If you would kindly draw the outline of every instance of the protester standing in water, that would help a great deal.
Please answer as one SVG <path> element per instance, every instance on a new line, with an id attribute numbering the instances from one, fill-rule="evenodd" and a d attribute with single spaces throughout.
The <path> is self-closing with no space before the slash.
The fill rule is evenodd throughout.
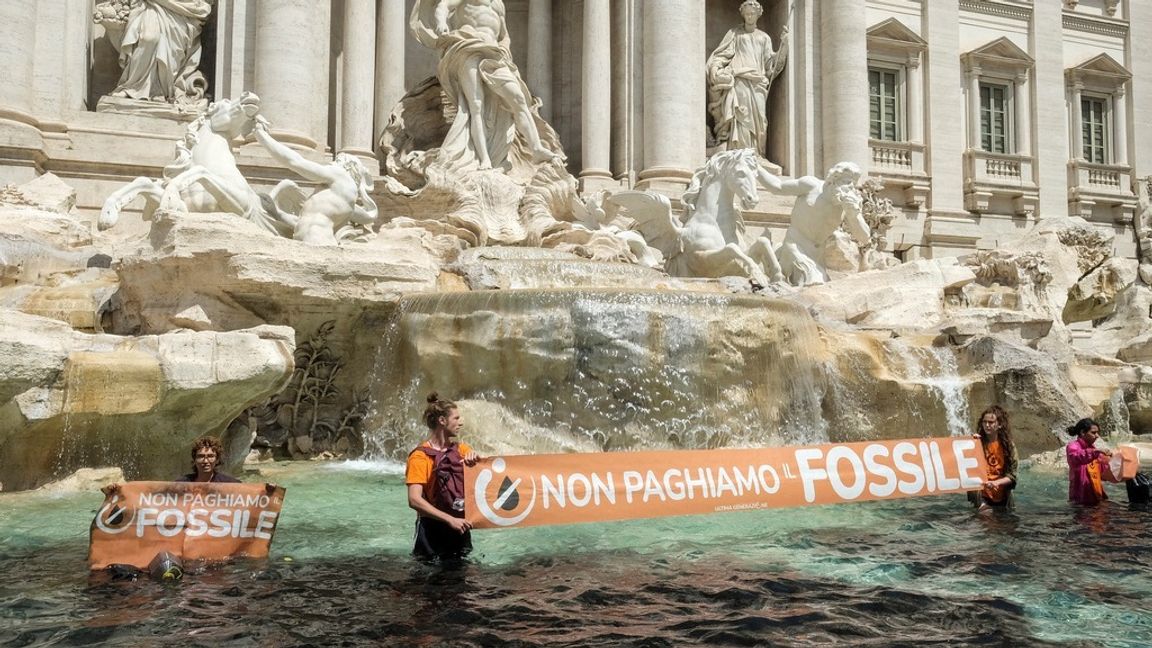
<path id="1" fill-rule="evenodd" d="M 409 454 L 406 471 L 409 506 L 417 512 L 415 539 L 413 554 L 420 559 L 458 559 L 468 554 L 472 548 L 470 532 L 471 524 L 464 519 L 464 502 L 463 469 L 476 463 L 480 458 L 467 444 L 456 441 L 463 424 L 459 408 L 451 401 L 440 398 L 434 391 L 427 398 L 424 420 L 430 431 L 429 437 Z"/>
<path id="2" fill-rule="evenodd" d="M 1101 458 L 1111 458 L 1111 451 L 1097 449 L 1093 446 L 1100 436 L 1099 425 L 1091 418 L 1084 418 L 1068 429 L 1067 433 L 1075 437 L 1066 447 L 1067 460 L 1069 467 L 1069 500 L 1074 503 L 1091 506 L 1108 499 L 1101 480 Z"/>
<path id="3" fill-rule="evenodd" d="M 191 451 L 193 471 L 175 480 L 179 482 L 204 482 L 227 483 L 240 483 L 240 480 L 216 470 L 223 461 L 223 449 L 221 443 L 214 437 L 206 436 L 197 439 L 194 443 Z"/>
<path id="4" fill-rule="evenodd" d="M 993 405 L 984 410 L 978 422 L 978 429 L 975 435 L 982 443 L 988 471 L 987 476 L 980 491 L 969 491 L 968 496 L 969 501 L 980 509 L 993 507 L 1006 508 L 1012 505 L 1012 494 L 1017 482 L 1018 455 L 1012 438 L 1009 417 L 1006 411 L 998 405 Z"/>

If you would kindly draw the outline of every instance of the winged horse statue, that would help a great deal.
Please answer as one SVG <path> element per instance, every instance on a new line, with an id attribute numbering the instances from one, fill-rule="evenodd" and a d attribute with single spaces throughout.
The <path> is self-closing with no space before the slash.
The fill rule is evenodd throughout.
<path id="1" fill-rule="evenodd" d="M 696 172 L 681 199 L 685 211 L 682 223 L 675 215 L 668 197 L 645 191 L 622 191 L 605 199 L 634 221 L 633 229 L 641 233 L 650 245 L 660 250 L 666 259 L 665 270 L 672 276 L 717 278 L 725 276 L 741 276 L 760 286 L 784 280 L 771 240 L 763 236 L 747 243 L 742 210 L 754 208 L 759 199 L 758 189 L 764 173 L 754 149 L 742 149 L 718 153 Z"/>
<path id="2" fill-rule="evenodd" d="M 105 201 L 97 225 L 102 231 L 115 225 L 123 208 L 139 197 L 145 200 L 143 215 L 146 220 L 150 220 L 157 209 L 203 213 L 214 212 L 231 213 L 256 223 L 272 233 L 292 237 L 293 227 L 282 218 L 270 198 L 262 196 L 250 186 L 239 170 L 232 149 L 232 141 L 238 137 L 245 137 L 253 132 L 260 109 L 259 96 L 246 91 L 236 100 L 222 100 L 215 102 L 187 127 L 184 138 L 176 144 L 176 159 L 164 169 L 162 179 L 140 177 L 111 194 Z"/>

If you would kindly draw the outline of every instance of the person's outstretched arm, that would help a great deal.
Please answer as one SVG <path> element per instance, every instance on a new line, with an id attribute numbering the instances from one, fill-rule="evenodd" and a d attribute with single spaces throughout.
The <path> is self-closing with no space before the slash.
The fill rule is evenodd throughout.
<path id="1" fill-rule="evenodd" d="M 257 118 L 254 133 L 257 140 L 277 160 L 306 179 L 327 184 L 334 182 L 338 179 L 328 165 L 316 163 L 306 159 L 297 152 L 273 138 L 268 131 L 268 122 L 262 118 Z"/>

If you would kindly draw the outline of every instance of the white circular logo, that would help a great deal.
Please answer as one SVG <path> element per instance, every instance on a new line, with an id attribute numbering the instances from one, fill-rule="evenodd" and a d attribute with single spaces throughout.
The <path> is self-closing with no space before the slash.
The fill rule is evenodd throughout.
<path id="1" fill-rule="evenodd" d="M 531 489 L 530 499 L 520 514 L 507 518 L 499 512 L 513 510 L 519 506 L 521 496 L 519 490 L 524 478 L 512 479 L 506 475 L 497 492 L 496 498 L 490 505 L 486 496 L 490 484 L 497 475 L 502 475 L 506 469 L 506 462 L 501 456 L 493 460 L 491 468 L 482 470 L 476 480 L 474 488 L 474 499 L 481 514 L 494 525 L 505 527 L 519 524 L 528 517 L 534 507 L 536 496 L 535 480 L 529 479 L 527 486 Z"/>

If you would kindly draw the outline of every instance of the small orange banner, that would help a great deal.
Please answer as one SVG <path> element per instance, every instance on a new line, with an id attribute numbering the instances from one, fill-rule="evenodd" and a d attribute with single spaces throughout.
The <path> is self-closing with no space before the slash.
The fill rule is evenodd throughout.
<path id="1" fill-rule="evenodd" d="M 171 482 L 130 482 L 121 485 L 118 491 L 107 495 L 91 526 L 89 562 L 92 569 L 102 569 L 112 564 L 126 564 L 145 569 L 158 553 L 166 551 L 183 558 L 215 560 L 241 556 L 258 558 L 267 557 L 286 491 L 281 486 L 270 490 L 263 484 Z"/>
<path id="2" fill-rule="evenodd" d="M 1101 459 L 1102 469 L 1102 477 L 1105 481 L 1116 482 L 1122 482 L 1135 477 L 1140 467 L 1139 450 L 1133 446 L 1118 446 L 1109 460 Z"/>
<path id="3" fill-rule="evenodd" d="M 466 517 L 476 529 L 602 521 L 813 505 L 920 496 L 978 489 L 986 477 L 986 464 L 981 443 L 971 436 L 774 448 L 510 456 L 486 458 L 465 471 Z"/>

